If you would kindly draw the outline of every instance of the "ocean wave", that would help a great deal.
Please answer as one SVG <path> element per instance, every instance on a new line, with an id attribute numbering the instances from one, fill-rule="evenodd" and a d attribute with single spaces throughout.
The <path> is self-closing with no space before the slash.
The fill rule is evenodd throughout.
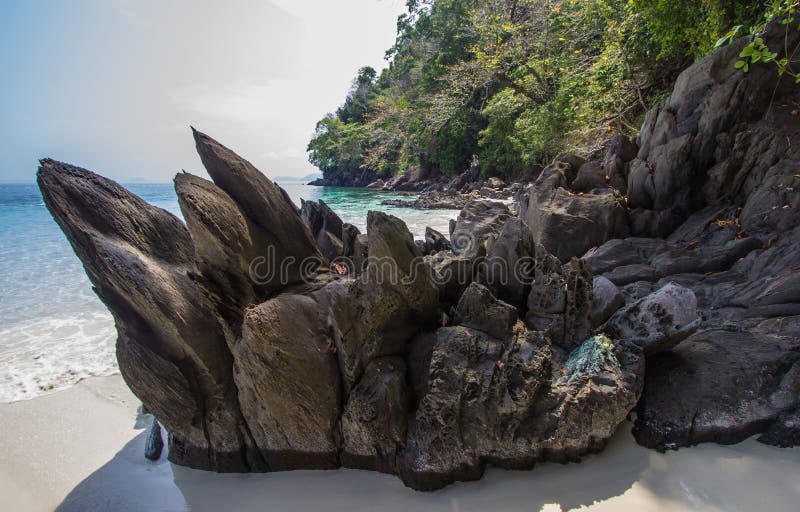
<path id="1" fill-rule="evenodd" d="M 9 402 L 28 399 L 69 387 L 88 377 L 110 375 L 118 372 L 115 354 L 116 333 L 112 317 L 107 311 L 92 311 L 63 316 L 55 316 L 21 323 L 0 331 L 0 402 Z"/>

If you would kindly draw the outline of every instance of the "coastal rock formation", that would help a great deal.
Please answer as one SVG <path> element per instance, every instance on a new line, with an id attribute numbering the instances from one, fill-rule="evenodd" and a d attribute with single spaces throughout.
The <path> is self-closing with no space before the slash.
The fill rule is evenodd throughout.
<path id="1" fill-rule="evenodd" d="M 171 462 L 214 471 L 269 471 L 347 466 L 395 473 L 415 489 L 434 489 L 456 480 L 478 478 L 487 463 L 508 467 L 530 467 L 536 460 L 573 460 L 600 447 L 633 408 L 640 394 L 644 361 L 636 343 L 615 343 L 589 335 L 593 279 L 587 266 L 576 259 L 564 265 L 533 241 L 526 223 L 512 216 L 503 203 L 470 202 L 455 229 L 478 244 L 451 253 L 443 236 L 429 229 L 425 245 L 439 252 L 424 259 L 403 220 L 380 212 L 368 213 L 366 236 L 344 223 L 323 203 L 305 202 L 299 211 L 282 191 L 248 163 L 206 135 L 194 131 L 198 149 L 214 183 L 184 173 L 176 176 L 175 187 L 186 224 L 90 171 L 43 159 L 38 179 L 47 204 L 82 260 L 98 294 L 114 314 L 119 332 L 118 351 L 120 370 L 131 388 L 168 431 Z M 524 275 L 509 284 L 483 277 L 513 303 L 496 298 L 490 288 L 473 281 L 478 253 L 516 262 L 530 256 L 543 276 L 552 269 L 553 279 L 533 286 Z M 546 328 L 530 328 L 518 320 L 531 304 L 539 308 L 550 298 Z M 328 259 L 346 253 L 362 259 L 356 272 L 333 271 Z"/>
<path id="2" fill-rule="evenodd" d="M 800 225 L 797 164 L 800 160 L 800 122 L 788 106 L 798 101 L 798 89 L 789 79 L 779 79 L 769 66 L 758 66 L 745 75 L 733 68 L 746 37 L 708 56 L 682 73 L 670 98 L 648 114 L 641 135 L 639 156 L 630 163 L 627 196 L 631 211 L 631 230 L 634 235 L 650 237 L 608 241 L 584 257 L 593 271 L 620 286 L 629 303 L 643 304 L 647 295 L 672 282 L 694 295 L 701 318 L 696 333 L 670 350 L 648 357 L 644 395 L 638 407 L 635 434 L 639 443 L 662 450 L 708 441 L 734 443 L 761 431 L 765 442 L 785 446 L 797 444 L 798 424 L 793 418 L 800 401 L 797 387 L 800 298 L 798 292 Z M 800 40 L 800 32 L 773 22 L 761 37 L 773 48 L 793 48 Z M 621 335 L 613 319 L 607 325 L 610 334 Z M 682 337 L 688 333 L 676 324 L 674 331 Z M 693 302 L 684 291 L 681 304 Z"/>
<path id="3" fill-rule="evenodd" d="M 765 206 L 789 197 L 775 186 L 789 186 L 799 149 L 788 142 L 797 135 L 797 120 L 783 104 L 792 102 L 791 97 L 796 95 L 796 87 L 788 77 L 778 81 L 774 68 L 767 66 L 754 66 L 746 75 L 734 67 L 742 48 L 749 43 L 749 38 L 741 38 L 713 53 L 681 73 L 670 96 L 662 105 L 648 113 L 642 128 L 638 156 L 630 165 L 627 194 L 632 213 L 632 235 L 666 237 L 693 213 L 705 205 L 732 201 L 743 207 L 744 229 L 751 230 L 762 224 L 777 229 L 787 212 L 763 212 Z M 795 28 L 788 30 L 779 23 L 771 23 L 760 37 L 772 49 L 795 48 L 800 40 L 800 32 Z"/>
<path id="4" fill-rule="evenodd" d="M 42 160 L 37 179 L 46 204 L 67 236 L 101 299 L 112 313 L 118 330 L 117 357 L 121 373 L 132 390 L 170 433 L 170 460 L 184 465 L 222 471 L 247 471 L 268 469 L 241 413 L 233 377 L 233 360 L 228 346 L 234 342 L 231 330 L 217 313 L 208 292 L 197 278 L 201 275 L 195 260 L 195 245 L 185 225 L 172 214 L 150 205 L 113 182 L 86 170 L 51 160 Z"/>
<path id="5" fill-rule="evenodd" d="M 46 205 L 67 236 L 97 292 L 114 317 L 118 331 L 117 352 L 121 375 L 169 433 L 170 461 L 214 471 L 269 471 L 347 466 L 396 474 L 411 488 L 431 491 L 455 481 L 478 479 L 487 465 L 523 470 L 542 460 L 568 462 L 600 449 L 633 409 L 637 410 L 634 434 L 641 444 L 663 450 L 705 441 L 734 442 L 760 432 L 762 441 L 783 446 L 797 444 L 800 406 L 800 194 L 800 117 L 768 105 L 798 103 L 798 92 L 761 67 L 746 75 L 733 68 L 742 40 L 689 67 L 681 76 L 671 97 L 647 116 L 639 141 L 616 137 L 602 163 L 562 154 L 526 189 L 480 178 L 477 166 L 449 182 L 447 194 L 521 193 L 519 214 L 505 203 L 469 198 L 450 228 L 450 240 L 431 230 L 417 243 L 402 220 L 382 212 L 369 212 L 366 235 L 344 222 L 322 202 L 305 202 L 298 210 L 285 192 L 246 161 L 206 135 L 193 131 L 197 149 L 213 182 L 181 173 L 174 180 L 184 222 L 92 172 L 51 160 L 42 160 L 38 180 Z M 383 186 L 418 188 L 433 179 L 413 169 Z M 771 42 L 779 35 L 773 23 L 764 37 Z M 357 178 L 367 185 L 378 178 L 366 172 Z"/>
<path id="6" fill-rule="evenodd" d="M 412 200 L 392 199 L 382 201 L 381 205 L 386 206 L 390 206 L 430 210 L 437 209 L 446 209 L 459 210 L 463 208 L 472 197 L 465 194 L 450 194 L 441 192 L 437 190 L 428 192 L 424 192 L 417 198 Z"/>

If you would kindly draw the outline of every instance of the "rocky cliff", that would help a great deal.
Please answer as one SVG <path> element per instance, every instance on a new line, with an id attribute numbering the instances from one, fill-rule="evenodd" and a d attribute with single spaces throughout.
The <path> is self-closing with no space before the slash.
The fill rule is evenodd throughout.
<path id="1" fill-rule="evenodd" d="M 368 214 L 366 235 L 344 222 L 324 203 L 305 202 L 298 210 L 285 193 L 250 164 L 208 136 L 194 131 L 195 145 L 213 182 L 183 173 L 174 178 L 184 222 L 148 204 L 115 183 L 89 171 L 51 160 L 42 160 L 38 179 L 46 204 L 72 244 L 96 290 L 116 319 L 119 368 L 129 386 L 169 432 L 170 461 L 213 471 L 271 471 L 345 466 L 394 473 L 415 490 L 434 490 L 455 481 L 479 478 L 487 464 L 522 470 L 544 460 L 568 462 L 601 448 L 632 410 L 636 410 L 635 436 L 641 444 L 661 449 L 707 441 L 734 442 L 761 431 L 763 441 L 786 446 L 797 442 L 800 405 L 800 212 L 800 125 L 798 88 L 779 80 L 772 69 L 753 67 L 747 76 L 733 68 L 743 40 L 708 57 L 682 74 L 671 97 L 649 114 L 638 142 L 619 137 L 601 163 L 562 154 L 523 194 L 519 214 L 502 202 L 470 201 L 452 224 L 450 243 L 433 230 L 416 244 L 402 220 L 376 211 Z M 784 34 L 774 25 L 764 37 L 771 43 Z"/>

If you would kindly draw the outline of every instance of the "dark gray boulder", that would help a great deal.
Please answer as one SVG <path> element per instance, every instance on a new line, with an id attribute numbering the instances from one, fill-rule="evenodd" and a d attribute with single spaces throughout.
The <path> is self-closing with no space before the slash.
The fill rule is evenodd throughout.
<path id="1" fill-rule="evenodd" d="M 795 86 L 785 77 L 780 81 L 770 66 L 754 65 L 746 75 L 734 67 L 742 48 L 750 42 L 750 38 L 741 38 L 700 60 L 680 74 L 671 95 L 664 103 L 647 114 L 640 136 L 641 146 L 637 157 L 630 165 L 627 194 L 632 213 L 632 235 L 666 237 L 693 213 L 710 204 L 733 201 L 744 207 L 743 226 L 749 231 L 760 229 L 785 229 L 797 224 L 786 212 L 771 209 L 788 196 L 775 186 L 790 182 L 798 152 L 797 145 L 786 142 L 795 136 L 797 121 L 792 119 L 787 109 L 769 108 L 787 100 L 795 93 Z M 785 48 L 794 48 L 800 39 L 796 21 L 789 29 L 775 21 L 759 37 L 782 58 Z"/>
<path id="2" fill-rule="evenodd" d="M 648 357 L 644 393 L 637 410 L 634 434 L 639 444 L 660 450 L 677 448 L 702 442 L 735 443 L 767 429 L 787 411 L 796 407 L 800 396 L 800 346 L 795 338 L 771 327 L 772 332 L 714 328 L 695 334 L 673 350 Z"/>
<path id="3" fill-rule="evenodd" d="M 430 227 L 426 227 L 425 234 L 425 241 L 426 255 L 434 252 L 447 251 L 451 250 L 451 245 L 449 240 L 441 233 Z"/>
<path id="4" fill-rule="evenodd" d="M 160 459 L 164 446 L 161 428 L 157 420 L 153 419 L 150 430 L 149 430 L 146 441 L 144 454 L 147 459 L 153 461 Z"/>
<path id="5" fill-rule="evenodd" d="M 616 285 L 604 276 L 596 276 L 593 281 L 593 295 L 592 312 L 591 317 L 593 326 L 598 326 L 602 324 L 607 320 L 620 308 L 625 304 L 625 297 Z"/>
<path id="6" fill-rule="evenodd" d="M 605 172 L 600 162 L 592 161 L 594 162 L 588 162 L 581 166 L 574 181 L 570 184 L 570 189 L 575 192 L 582 193 L 589 193 L 595 190 L 608 188 Z"/>
<path id="7" fill-rule="evenodd" d="M 486 181 L 488 186 L 493 189 L 501 190 L 507 187 L 506 183 L 501 179 L 497 177 L 489 177 Z"/>
<path id="8" fill-rule="evenodd" d="M 367 367 L 362 377 L 350 393 L 341 418 L 342 438 L 342 464 L 347 467 L 372 470 L 396 474 L 398 470 L 399 457 L 405 444 L 408 418 L 411 406 L 412 395 L 407 383 L 406 364 L 402 357 L 384 357 L 373 360 Z"/>
<path id="9" fill-rule="evenodd" d="M 563 153 L 557 156 L 556 156 L 551 165 L 557 167 L 564 172 L 567 177 L 568 182 L 571 183 L 576 177 L 581 167 L 587 163 L 587 160 L 581 156 L 570 153 Z"/>
<path id="10" fill-rule="evenodd" d="M 458 324 L 485 332 L 494 338 L 503 339 L 512 335 L 518 319 L 518 314 L 515 307 L 499 300 L 494 297 L 489 289 L 477 283 L 473 282 L 463 293 L 457 306 L 454 321 Z"/>
<path id="11" fill-rule="evenodd" d="M 485 285 L 499 298 L 515 305 L 522 306 L 525 302 L 534 278 L 534 267 L 537 256 L 536 247 L 531 231 L 524 221 L 516 217 L 512 217 L 504 223 L 496 239 L 489 249 L 485 259 L 477 263 L 477 281 Z"/>
<path id="12" fill-rule="evenodd" d="M 563 266 L 557 258 L 540 248 L 534 269 L 534 279 L 527 301 L 527 311 L 525 322 L 529 329 L 545 333 L 555 345 L 568 350 L 572 350 L 583 342 L 589 335 L 592 329 L 591 315 L 593 298 L 593 277 L 591 271 L 582 260 L 576 258 Z"/>
<path id="13" fill-rule="evenodd" d="M 486 245 L 494 240 L 507 220 L 512 216 L 506 204 L 500 202 L 480 201 L 475 200 L 470 202 L 463 208 L 451 230 L 451 239 L 452 249 L 455 254 L 471 258 L 486 254 Z"/>
<path id="14" fill-rule="evenodd" d="M 606 180 L 611 187 L 623 193 L 627 191 L 627 184 L 629 169 L 630 167 L 629 162 L 635 159 L 639 149 L 635 142 L 625 135 L 619 134 L 612 139 L 610 143 L 609 148 L 603 161 L 602 166 Z"/>
<path id="15" fill-rule="evenodd" d="M 523 198 L 520 209 L 520 217 L 528 224 L 536 241 L 564 262 L 575 256 L 580 257 L 590 249 L 615 238 L 626 238 L 629 233 L 628 212 L 621 199 L 608 190 L 604 193 L 576 194 L 568 189 L 570 178 L 558 164 L 545 169 Z"/>
<path id="16" fill-rule="evenodd" d="M 345 222 L 342 226 L 342 233 L 341 237 L 343 245 L 343 256 L 348 257 L 352 257 L 356 252 L 356 245 L 358 237 L 361 234 L 359 229 L 355 226 Z"/>
<path id="17" fill-rule="evenodd" d="M 311 201 L 302 201 L 301 208 L 301 216 L 308 226 L 317 245 L 325 258 L 329 261 L 335 260 L 345 254 L 345 250 L 343 238 L 344 234 L 344 224 L 337 214 L 325 203 L 321 199 L 317 202 Z"/>
<path id="18" fill-rule="evenodd" d="M 447 311 L 450 306 L 455 306 L 464 290 L 473 281 L 476 263 L 473 259 L 462 256 L 458 256 L 450 252 L 441 252 L 434 255 L 425 256 L 425 264 L 430 268 L 432 280 L 438 289 L 439 302 Z"/>
<path id="19" fill-rule="evenodd" d="M 701 320 L 697 312 L 697 300 L 692 290 L 670 283 L 656 291 L 616 312 L 602 328 L 613 340 L 625 340 L 641 347 L 647 355 L 670 349 L 688 337 L 700 326 Z"/>

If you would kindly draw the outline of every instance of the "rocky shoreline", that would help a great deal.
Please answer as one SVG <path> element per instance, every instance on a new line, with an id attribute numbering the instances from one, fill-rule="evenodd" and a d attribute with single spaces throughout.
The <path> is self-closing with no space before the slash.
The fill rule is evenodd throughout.
<path id="1" fill-rule="evenodd" d="M 745 39 L 716 51 L 681 74 L 670 98 L 647 115 L 638 141 L 617 137 L 603 161 L 588 162 L 573 155 L 561 155 L 527 187 L 479 180 L 469 172 L 415 200 L 418 207 L 460 206 L 448 238 L 430 229 L 424 241 L 415 242 L 402 220 L 382 212 L 369 212 L 366 235 L 342 221 L 324 202 L 306 202 L 297 210 L 284 191 L 246 161 L 203 133 L 193 132 L 199 155 L 213 182 L 187 174 L 176 175 L 175 186 L 186 224 L 95 173 L 53 160 L 43 160 L 37 178 L 47 206 L 64 231 L 117 324 L 119 368 L 128 385 L 169 432 L 169 457 L 176 464 L 217 471 L 270 471 L 354 467 L 396 474 L 414 490 L 435 490 L 456 481 L 479 479 L 487 465 L 524 470 L 542 461 L 570 462 L 601 448 L 633 410 L 637 442 L 661 450 L 705 442 L 734 443 L 759 432 L 763 442 L 790 447 L 800 438 L 800 191 L 800 118 L 788 106 L 800 103 L 800 90 L 768 67 L 753 67 L 747 75 L 733 68 Z M 784 29 L 772 24 L 763 36 L 771 47 L 783 46 Z M 789 30 L 790 45 L 796 44 L 800 31 Z"/>

